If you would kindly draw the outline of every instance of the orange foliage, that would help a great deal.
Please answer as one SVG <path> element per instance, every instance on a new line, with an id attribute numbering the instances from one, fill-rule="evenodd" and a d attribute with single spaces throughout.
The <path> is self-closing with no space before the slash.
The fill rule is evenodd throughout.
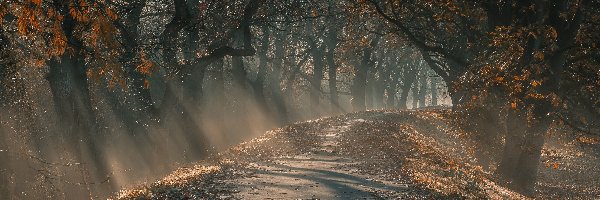
<path id="1" fill-rule="evenodd" d="M 136 71 L 137 71 L 147 76 L 151 76 L 154 72 L 158 70 L 158 69 L 154 63 L 151 60 L 147 59 L 145 54 L 144 53 L 140 53 L 140 62 L 138 66 L 136 67 Z"/>
<path id="2" fill-rule="evenodd" d="M 144 87 L 145 89 L 149 89 L 150 85 L 150 81 L 146 79 L 144 81 Z"/>

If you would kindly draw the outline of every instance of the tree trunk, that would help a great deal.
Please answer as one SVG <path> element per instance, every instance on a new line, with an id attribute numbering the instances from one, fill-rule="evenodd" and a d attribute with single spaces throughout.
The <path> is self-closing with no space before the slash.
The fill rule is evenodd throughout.
<path id="1" fill-rule="evenodd" d="M 418 78 L 417 81 L 414 82 L 412 88 L 411 87 L 412 95 L 412 105 L 411 109 L 416 109 L 418 108 L 419 84 Z"/>
<path id="2" fill-rule="evenodd" d="M 431 77 L 430 81 L 431 97 L 431 106 L 437 106 L 438 104 L 438 89 L 437 87 L 438 83 L 438 79 L 435 77 Z"/>
<path id="3" fill-rule="evenodd" d="M 372 59 L 373 55 L 373 49 L 378 43 L 381 35 L 375 35 L 369 44 L 369 46 L 364 48 L 362 52 L 363 53 L 361 62 L 359 65 L 355 65 L 355 76 L 353 81 L 352 90 L 351 88 L 352 98 L 351 103 L 353 107 L 354 111 L 362 111 L 366 110 L 366 92 L 367 81 L 369 70 L 373 68 L 374 63 Z"/>
<path id="4" fill-rule="evenodd" d="M 59 122 L 59 128 L 66 139 L 68 145 L 73 145 L 75 151 L 76 159 L 87 164 L 83 167 L 88 170 L 93 181 L 102 181 L 108 177 L 111 179 L 101 151 L 98 146 L 102 138 L 97 137 L 98 129 L 95 111 L 92 106 L 90 91 L 89 92 L 84 56 L 79 53 L 80 51 L 81 42 L 74 36 L 74 32 L 77 22 L 68 12 L 70 5 L 64 2 L 55 1 L 55 4 L 62 6 L 60 11 L 65 17 L 62 24 L 62 28 L 69 43 L 73 45 L 74 50 L 67 52 L 60 57 L 60 60 L 55 60 L 48 63 L 50 69 L 47 77 L 54 100 L 55 107 Z"/>
<path id="5" fill-rule="evenodd" d="M 61 62 L 53 61 L 49 63 L 50 72 L 47 77 L 53 96 L 58 122 L 58 130 L 62 133 L 62 137 L 73 152 L 77 161 L 84 163 L 83 169 L 91 179 L 90 182 L 102 182 L 108 179 L 107 183 L 94 188 L 104 191 L 99 193 L 103 193 L 109 191 L 114 187 L 110 181 L 111 177 L 100 147 L 103 138 L 98 137 L 98 130 L 95 111 L 92 106 L 85 68 L 82 60 L 77 58 L 84 58 L 80 55 L 68 55 L 66 54 L 61 57 Z"/>
<path id="6" fill-rule="evenodd" d="M 383 108 L 384 104 L 384 95 L 386 88 L 386 86 L 385 88 L 387 78 L 386 75 L 388 76 L 385 69 L 383 68 L 385 67 L 382 61 L 380 61 L 378 65 L 379 65 L 378 70 L 378 78 L 375 80 L 373 94 L 373 104 L 375 109 L 379 109 Z"/>
<path id="7" fill-rule="evenodd" d="M 320 103 L 321 89 L 321 82 L 323 78 L 323 72 L 324 66 L 323 57 L 324 51 L 324 47 L 322 44 L 320 47 L 316 47 L 316 49 L 312 51 L 313 65 L 314 66 L 313 71 L 313 75 L 310 81 L 310 99 L 312 111 L 312 115 L 319 116 L 321 115 Z M 312 45 L 317 45 L 316 43 Z"/>
<path id="8" fill-rule="evenodd" d="M 130 11 L 125 19 L 124 28 L 121 30 L 124 52 L 121 57 L 121 61 L 124 65 L 130 81 L 129 96 L 133 97 L 133 101 L 126 101 L 126 105 L 121 105 L 121 103 L 113 104 L 113 107 L 117 110 L 125 111 L 130 113 L 122 113 L 126 115 L 121 117 L 124 121 L 125 125 L 131 133 L 142 133 L 147 132 L 145 127 L 157 120 L 158 116 L 149 89 L 145 87 L 149 77 L 145 74 L 143 74 L 137 70 L 137 67 L 141 61 L 139 56 L 139 46 L 138 42 L 139 38 L 138 30 L 138 26 L 140 22 L 140 18 L 143 8 L 146 4 L 146 0 L 138 0 L 130 2 Z M 107 94 L 114 96 L 113 94 Z"/>
<path id="9" fill-rule="evenodd" d="M 247 73 L 244 67 L 244 62 L 243 57 L 239 56 L 233 56 L 231 64 L 232 88 L 232 100 L 234 116 L 236 116 L 245 120 L 240 120 L 238 127 L 249 127 L 248 120 L 251 114 L 247 113 L 249 104 L 248 98 L 250 94 L 248 91 L 248 87 L 246 79 Z"/>
<path id="10" fill-rule="evenodd" d="M 398 100 L 397 108 L 402 109 L 407 109 L 407 101 L 408 95 L 412 85 L 412 81 L 411 83 L 407 85 L 402 85 L 404 86 L 400 89 L 402 90 L 400 96 Z"/>
<path id="11" fill-rule="evenodd" d="M 232 80 L 234 85 L 233 87 L 239 90 L 240 93 L 245 93 L 247 90 L 247 85 L 246 81 L 247 73 L 244 67 L 244 64 L 243 57 L 239 56 L 233 56 L 232 59 L 232 64 L 231 62 L 232 68 L 231 70 L 232 74 Z M 239 94 L 242 99 L 245 95 Z M 241 99 L 235 99 L 237 100 L 235 101 L 241 101 Z"/>
<path id="12" fill-rule="evenodd" d="M 359 65 L 355 65 L 355 75 L 352 88 L 352 104 L 354 111 L 362 111 L 366 110 L 366 103 L 365 105 L 366 94 L 367 76 L 369 67 L 371 60 L 370 62 L 371 49 L 367 48 L 363 49 L 362 61 Z"/>
<path id="13" fill-rule="evenodd" d="M 369 74 L 368 72 L 367 78 L 365 90 L 365 105 L 366 109 L 373 109 L 374 107 L 374 100 L 373 102 L 374 96 L 374 90 L 375 86 L 374 82 L 375 82 L 373 77 L 370 72 Z"/>
<path id="14" fill-rule="evenodd" d="M 397 107 L 400 109 L 407 109 L 407 98 L 411 89 L 416 81 L 415 81 L 417 77 L 417 70 L 413 67 L 415 66 L 408 66 L 403 73 L 403 84 L 401 88 L 402 91 L 399 99 Z"/>
<path id="15" fill-rule="evenodd" d="M 185 26 L 190 17 L 187 2 L 184 0 L 175 0 L 175 13 L 173 19 L 166 25 L 165 29 L 161 35 L 161 41 L 163 46 L 162 53 L 162 57 L 165 64 L 165 69 L 172 78 L 166 81 L 166 86 L 164 95 L 160 109 L 160 115 L 163 126 L 177 131 L 186 139 L 187 145 L 184 153 L 185 159 L 192 160 L 198 160 L 206 155 L 207 147 L 208 143 L 204 137 L 204 132 L 200 129 L 197 118 L 200 112 L 202 96 L 202 82 L 204 75 L 204 66 L 202 62 L 193 63 L 190 67 L 193 71 L 182 73 L 182 68 L 177 60 L 177 53 L 176 40 L 180 32 Z M 190 45 L 197 43 L 197 33 L 193 28 L 188 31 Z M 184 52 L 184 57 L 190 64 L 196 55 L 191 52 Z M 191 46 L 187 51 L 193 51 L 197 47 Z M 200 81 L 190 81 L 195 79 Z"/>
<path id="16" fill-rule="evenodd" d="M 198 121 L 191 113 L 195 114 L 192 106 L 183 101 L 190 101 L 188 100 L 184 100 L 183 87 L 183 81 L 179 78 L 174 78 L 167 81 L 164 95 L 160 110 L 161 112 L 161 116 L 162 126 L 172 131 L 172 134 L 181 134 L 186 140 L 186 144 L 178 144 L 180 145 L 184 145 L 185 150 L 184 155 L 188 162 L 201 159 L 207 154 L 208 144 L 204 136 L 204 132 L 200 129 Z"/>
<path id="17" fill-rule="evenodd" d="M 277 117 L 280 124 L 283 124 L 289 121 L 287 114 L 287 107 L 286 107 L 281 88 L 281 78 L 282 78 L 281 74 L 283 67 L 282 63 L 284 58 L 284 46 L 282 36 L 278 34 L 275 43 L 275 56 L 274 60 L 272 64 L 272 69 L 270 79 L 270 85 L 272 93 L 273 99 L 277 112 Z"/>
<path id="18" fill-rule="evenodd" d="M 270 38 L 270 33 L 268 28 L 263 28 L 263 36 L 261 39 L 261 45 L 258 51 L 259 63 L 259 69 L 256 78 L 252 83 L 254 94 L 255 101 L 259 107 L 260 110 L 265 113 L 269 113 L 267 102 L 264 92 L 264 88 L 266 83 L 267 78 L 268 56 L 267 54 L 270 43 L 269 36 Z"/>
<path id="19" fill-rule="evenodd" d="M 539 101 L 529 113 L 529 118 L 524 111 L 518 111 L 512 110 L 507 119 L 507 132 L 504 150 L 501 161 L 497 169 L 497 173 L 505 180 L 506 180 L 513 189 L 527 196 L 533 196 L 535 192 L 534 188 L 537 178 L 538 167 L 540 160 L 541 152 L 544 142 L 544 136 L 550 126 L 551 120 L 545 114 L 550 108 L 549 103 Z"/>
<path id="20" fill-rule="evenodd" d="M 395 106 L 396 97 L 397 91 L 397 84 L 399 84 L 395 81 L 390 81 L 389 83 L 388 81 L 388 85 L 386 88 L 387 99 L 386 100 L 386 107 L 387 109 L 394 108 Z"/>
<path id="21" fill-rule="evenodd" d="M 386 108 L 390 109 L 393 108 L 397 108 L 396 101 L 398 91 L 398 87 L 400 87 L 400 77 L 401 75 L 400 70 L 399 63 L 393 61 L 397 61 L 397 57 L 395 57 L 389 61 L 388 66 L 388 70 L 389 72 L 387 76 L 389 76 L 387 82 L 387 104 Z M 404 107 L 406 106 L 406 102 L 404 102 Z"/>
<path id="22" fill-rule="evenodd" d="M 337 66 L 335 60 L 335 49 L 336 51 L 338 41 L 337 36 L 337 27 L 333 26 L 329 30 L 327 37 L 327 45 L 326 60 L 328 68 L 328 83 L 330 96 L 331 112 L 333 114 L 339 113 L 342 109 L 339 104 L 339 100 L 337 86 Z"/>
<path id="23" fill-rule="evenodd" d="M 309 85 L 309 99 L 310 103 L 311 115 L 316 116 L 321 116 L 321 109 L 319 109 L 320 104 L 321 88 L 321 82 L 323 78 L 325 44 L 318 44 L 318 38 L 322 34 L 312 27 L 316 21 L 308 20 L 305 28 L 305 32 L 309 34 L 316 34 L 316 37 L 309 39 L 309 44 L 311 49 L 310 53 L 313 63 L 313 72 L 312 76 L 308 79 Z"/>
<path id="24" fill-rule="evenodd" d="M 420 78 L 419 79 L 419 83 L 418 100 L 419 107 L 426 107 L 426 103 L 427 87 L 428 86 L 427 81 L 427 74 L 426 72 L 422 72 L 422 74 Z"/>
<path id="25" fill-rule="evenodd" d="M 202 62 L 196 62 L 197 54 L 199 50 L 200 32 L 199 27 L 192 22 L 192 18 L 198 14 L 198 0 L 186 0 L 186 11 L 183 15 L 182 13 L 183 21 L 189 25 L 184 29 L 187 34 L 187 40 L 183 54 L 186 62 L 190 64 L 192 69 L 189 74 L 183 74 L 183 83 L 184 81 L 183 90 L 183 101 L 186 105 L 186 109 L 193 118 L 197 119 L 202 115 L 201 108 L 203 104 L 203 82 L 207 66 L 208 65 Z"/>

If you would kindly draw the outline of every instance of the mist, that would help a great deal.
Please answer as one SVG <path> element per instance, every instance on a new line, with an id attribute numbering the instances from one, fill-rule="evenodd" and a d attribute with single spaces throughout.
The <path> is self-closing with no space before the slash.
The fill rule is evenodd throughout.
<path id="1" fill-rule="evenodd" d="M 188 0 L 77 1 L 30 1 L 19 3 L 4 0 L 0 5 L 0 199 L 107 199 L 123 188 L 143 187 L 160 179 L 176 169 L 208 161 L 231 147 L 295 123 L 356 112 L 384 110 L 418 110 L 435 109 L 450 110 L 457 115 L 457 125 L 476 140 L 475 150 L 481 165 L 493 169 L 516 191 L 532 195 L 546 132 L 560 121 L 580 133 L 596 134 L 600 110 L 597 48 L 586 45 L 599 43 L 597 35 L 591 34 L 599 25 L 582 19 L 597 18 L 599 8 L 583 9 L 578 2 L 561 5 L 536 5 L 547 12 L 529 14 L 553 19 L 555 12 L 568 12 L 574 26 L 550 25 L 533 30 L 528 29 L 547 22 L 528 22 L 523 16 L 506 13 L 495 4 L 490 8 L 463 2 L 450 6 L 441 3 L 369 1 L 251 0 L 219 1 Z M 514 10 L 528 7 L 515 3 Z"/>
<path id="2" fill-rule="evenodd" d="M 11 121 L 10 114 L 7 120 L 3 119 L 3 152 L 9 164 L 3 173 L 8 181 L 3 194 L 17 198 L 41 197 L 64 198 L 105 198 L 122 188 L 153 182 L 178 167 L 187 166 L 238 143 L 249 140 L 263 134 L 268 130 L 298 121 L 334 115 L 352 111 L 351 96 L 346 94 L 340 94 L 338 103 L 332 105 L 324 91 L 319 96 L 320 104 L 314 105 L 309 103 L 310 91 L 307 80 L 298 78 L 289 90 L 284 102 L 286 118 L 280 117 L 271 92 L 265 92 L 265 99 L 259 99 L 268 105 L 261 105 L 247 81 L 242 84 L 231 81 L 231 58 L 225 58 L 216 64 L 209 66 L 202 82 L 202 103 L 186 100 L 183 93 L 175 99 L 181 107 L 174 108 L 156 121 L 152 119 L 144 123 L 142 115 L 135 122 L 124 120 L 142 109 L 139 103 L 130 100 L 134 94 L 124 88 L 109 88 L 105 81 L 92 83 L 90 87 L 90 98 L 98 129 L 94 135 L 89 135 L 85 132 L 65 131 L 61 128 L 74 128 L 79 121 L 61 122 L 53 105 L 62 102 L 53 102 L 49 93 L 51 87 L 44 81 L 42 72 L 22 71 L 30 76 L 19 77 L 27 89 L 27 103 L 33 114 L 31 119 L 19 119 Z M 159 81 L 152 81 L 150 91 L 157 107 L 166 102 L 163 98 L 167 85 Z M 248 58 L 243 60 L 248 69 L 246 73 L 256 75 L 257 64 L 254 58 Z M 419 97 L 408 96 L 408 101 L 418 102 Z M 384 105 L 372 105 L 370 109 L 384 109 Z M 304 73 L 310 72 L 312 66 L 306 64 Z M 25 129 L 26 125 L 33 127 L 36 130 Z M 186 127 L 182 127 L 181 120 L 185 120 Z M 171 90 L 181 90 L 181 88 L 171 88 Z M 85 101 L 77 97 L 76 101 Z M 268 90 L 272 86 L 265 85 Z M 274 78 L 267 75 L 266 79 Z M 339 92 L 351 93 L 343 90 Z"/>

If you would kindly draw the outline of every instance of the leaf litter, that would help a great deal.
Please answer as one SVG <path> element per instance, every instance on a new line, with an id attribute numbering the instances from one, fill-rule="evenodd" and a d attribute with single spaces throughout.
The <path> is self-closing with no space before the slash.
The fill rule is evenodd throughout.
<path id="1" fill-rule="evenodd" d="M 453 115 L 450 110 L 440 109 L 405 111 L 380 110 L 354 113 L 302 122 L 269 131 L 262 136 L 235 146 L 226 151 L 214 155 L 190 167 L 180 168 L 160 181 L 133 189 L 125 189 L 116 194 L 115 199 L 239 199 L 236 195 L 240 190 L 231 184 L 242 178 L 259 178 L 255 174 L 259 170 L 273 170 L 258 163 L 270 163 L 274 165 L 284 163 L 286 159 L 302 156 L 312 159 L 309 155 L 323 153 L 325 147 L 328 154 L 353 161 L 347 164 L 337 166 L 338 170 L 367 177 L 369 181 L 394 183 L 399 189 L 393 190 L 369 189 L 369 193 L 376 199 L 527 199 L 527 198 L 502 186 L 491 169 L 479 166 L 473 154 L 475 146 L 466 134 L 453 127 Z M 600 175 L 598 161 L 597 149 L 584 151 L 575 143 L 559 143 L 565 139 L 550 138 L 545 146 L 542 155 L 542 162 L 551 164 L 540 164 L 540 176 L 537 188 L 537 199 L 560 198 L 588 199 L 600 197 L 598 182 Z M 325 141 L 326 136 L 338 138 L 334 145 Z M 249 185 L 255 193 L 259 193 L 255 186 Z M 288 173 L 285 169 L 276 173 Z M 272 194 L 275 198 L 279 194 Z"/>

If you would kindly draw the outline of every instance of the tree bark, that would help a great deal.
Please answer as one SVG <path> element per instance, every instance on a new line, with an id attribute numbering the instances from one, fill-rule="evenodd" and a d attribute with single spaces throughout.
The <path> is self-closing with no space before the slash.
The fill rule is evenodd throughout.
<path id="1" fill-rule="evenodd" d="M 310 80 L 310 99 L 312 111 L 312 114 L 316 116 L 320 116 L 321 114 L 320 104 L 321 88 L 322 85 L 321 82 L 323 78 L 324 61 L 323 63 L 324 45 L 319 47 L 315 47 L 317 48 L 311 52 L 313 61 L 313 74 Z M 317 44 L 312 44 L 315 45 Z"/>
<path id="2" fill-rule="evenodd" d="M 368 109 L 373 109 L 374 107 L 374 98 L 375 82 L 374 77 L 372 74 L 372 72 L 368 72 L 370 73 L 367 73 L 365 92 L 365 108 Z M 372 69 L 368 71 L 375 71 Z"/>
<path id="3" fill-rule="evenodd" d="M 386 65 L 387 64 L 384 64 L 384 59 L 382 55 L 380 59 L 379 57 L 378 68 L 377 66 L 378 72 L 378 76 L 375 80 L 373 92 L 373 108 L 378 109 L 379 109 L 383 108 L 384 104 L 384 93 L 385 95 L 387 77 L 390 74 L 387 74 L 387 70 L 385 69 Z"/>
<path id="4" fill-rule="evenodd" d="M 400 73 L 394 73 L 389 76 L 391 77 L 387 82 L 386 92 L 387 96 L 386 103 L 386 108 L 388 109 L 395 108 L 397 91 L 398 81 L 398 75 L 396 75 Z"/>
<path id="5" fill-rule="evenodd" d="M 426 107 L 427 85 L 428 87 L 427 80 L 427 72 L 423 71 L 421 77 L 419 78 L 419 82 L 418 101 L 418 107 Z M 423 68 L 420 69 L 424 70 Z"/>
<path id="6" fill-rule="evenodd" d="M 438 81 L 437 77 L 431 77 L 430 80 L 431 98 L 431 106 L 437 106 L 438 104 L 438 91 L 437 84 L 438 86 Z"/>
<path id="7" fill-rule="evenodd" d="M 199 126 L 199 122 L 200 108 L 202 103 L 203 93 L 203 80 L 205 68 L 216 56 L 208 56 L 208 61 L 204 62 L 198 61 L 194 53 L 197 46 L 188 47 L 188 51 L 183 54 L 188 63 L 184 67 L 177 62 L 176 40 L 180 32 L 190 23 L 191 16 L 187 0 L 175 0 L 175 13 L 173 19 L 167 24 L 165 29 L 161 35 L 161 41 L 163 46 L 162 53 L 166 71 L 172 78 L 166 80 L 166 86 L 164 95 L 160 110 L 160 116 L 163 126 L 176 130 L 186 138 L 187 144 L 184 154 L 185 158 L 189 160 L 199 160 L 207 154 L 208 144 L 203 131 Z M 192 27 L 188 32 L 189 36 L 188 38 L 191 45 L 195 45 L 198 39 L 196 35 L 198 34 L 196 28 Z"/>
<path id="8" fill-rule="evenodd" d="M 507 132 L 502 159 L 497 169 L 497 173 L 508 182 L 510 187 L 523 194 L 529 196 L 533 196 L 535 191 L 534 187 L 537 180 L 537 171 L 541 156 L 541 152 L 544 142 L 544 135 L 547 131 L 551 122 L 547 117 L 537 115 L 548 108 L 541 108 L 535 108 L 532 113 L 527 114 L 522 110 L 517 111 L 515 110 L 510 111 L 507 121 Z M 529 123 L 526 115 L 531 115 L 535 119 Z"/>
<path id="9" fill-rule="evenodd" d="M 338 30 L 334 24 L 329 30 L 328 34 L 326 39 L 327 43 L 326 60 L 328 69 L 328 84 L 330 96 L 329 96 L 331 107 L 331 113 L 334 114 L 339 113 L 342 109 L 339 103 L 338 91 L 337 86 L 337 66 L 335 60 L 335 52 L 338 44 L 338 37 L 337 39 Z M 335 17 L 331 20 L 335 22 Z"/>
<path id="10" fill-rule="evenodd" d="M 367 75 L 371 60 L 370 61 L 370 56 L 372 51 L 370 48 L 366 48 L 363 50 L 362 61 L 359 65 L 355 65 L 355 76 L 353 81 L 352 92 L 352 104 L 354 111 L 362 111 L 366 110 L 366 106 L 365 102 L 366 94 Z"/>
<path id="11" fill-rule="evenodd" d="M 101 138 L 97 136 L 99 132 L 96 119 L 96 113 L 92 106 L 91 98 L 85 64 L 84 58 L 79 47 L 83 46 L 80 40 L 74 36 L 74 30 L 78 22 L 68 13 L 70 4 L 56 0 L 55 4 L 60 6 L 59 12 L 65 17 L 62 24 L 62 28 L 68 42 L 72 45 L 73 51 L 66 52 L 57 60 L 48 62 L 49 70 L 47 77 L 53 97 L 58 119 L 59 128 L 67 142 L 67 145 L 72 145 L 75 151 L 76 159 L 86 164 L 84 166 L 88 171 L 93 181 L 101 181 L 107 178 L 111 179 L 108 168 L 103 157 L 102 152 L 98 146 L 101 142 Z"/>
<path id="12" fill-rule="evenodd" d="M 412 105 L 411 109 L 416 109 L 418 108 L 419 94 L 419 79 L 422 77 L 418 77 L 417 79 L 418 80 L 413 82 L 413 86 L 411 87 L 412 95 Z"/>
<path id="13" fill-rule="evenodd" d="M 401 87 L 401 93 L 400 98 L 399 98 L 397 107 L 400 109 L 407 109 L 407 98 L 411 89 L 416 81 L 415 81 L 417 77 L 417 71 L 414 66 L 408 66 L 406 70 L 406 67 L 403 73 L 403 83 Z"/>

